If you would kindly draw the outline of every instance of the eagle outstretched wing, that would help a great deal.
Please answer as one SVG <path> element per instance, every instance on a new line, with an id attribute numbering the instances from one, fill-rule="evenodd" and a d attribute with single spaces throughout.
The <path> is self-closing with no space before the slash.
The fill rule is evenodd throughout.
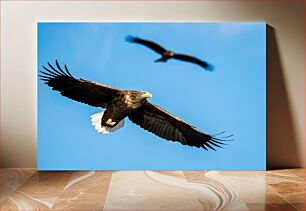
<path id="1" fill-rule="evenodd" d="M 131 43 L 136 43 L 144 45 L 149 48 L 156 52 L 157 53 L 162 54 L 167 50 L 165 49 L 161 46 L 156 43 L 136 37 L 130 35 L 125 38 L 126 40 L 127 41 Z"/>
<path id="2" fill-rule="evenodd" d="M 222 147 L 224 141 L 231 141 L 229 140 L 224 140 L 232 136 L 230 136 L 219 138 L 206 134 L 198 130 L 193 126 L 153 104 L 148 102 L 136 111 L 132 114 L 128 116 L 131 121 L 144 129 L 149 131 L 153 133 L 158 136 L 167 140 L 180 142 L 181 144 L 190 146 L 201 147 L 206 150 L 210 149 L 215 150 L 215 147 Z"/>
<path id="3" fill-rule="evenodd" d="M 189 55 L 183 54 L 175 54 L 174 53 L 173 58 L 179 60 L 193 63 L 198 65 L 209 71 L 213 71 L 214 69 L 214 67 L 210 64 L 195 57 Z"/>
<path id="4" fill-rule="evenodd" d="M 54 90 L 58 91 L 64 96 L 73 100 L 87 104 L 91 106 L 100 107 L 105 108 L 110 101 L 115 97 L 119 95 L 121 91 L 112 87 L 100 84 L 100 83 L 93 82 L 81 79 L 77 79 L 72 76 L 65 65 L 65 70 L 62 69 L 56 59 L 56 65 L 57 69 L 53 67 L 49 62 L 49 68 L 42 66 L 45 71 L 40 71 L 42 75 L 39 75 L 44 82 Z"/>

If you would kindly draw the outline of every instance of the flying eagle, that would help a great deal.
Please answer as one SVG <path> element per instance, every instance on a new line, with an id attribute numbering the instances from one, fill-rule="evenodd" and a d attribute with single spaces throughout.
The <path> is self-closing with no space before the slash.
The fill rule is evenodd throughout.
<path id="1" fill-rule="evenodd" d="M 48 63 L 48 67 L 42 66 L 45 71 L 40 71 L 42 75 L 39 75 L 44 82 L 54 90 L 59 91 L 61 95 L 76 101 L 87 104 L 90 106 L 100 107 L 106 110 L 91 116 L 91 121 L 97 131 L 102 134 L 106 134 L 114 131 L 124 126 L 124 119 L 127 117 L 134 123 L 146 130 L 164 139 L 179 142 L 184 145 L 204 148 L 206 150 L 210 149 L 215 150 L 214 147 L 221 147 L 229 136 L 225 137 L 217 137 L 206 134 L 198 130 L 193 126 L 148 101 L 147 98 L 153 97 L 149 92 L 141 91 L 121 90 L 95 82 L 82 79 L 78 79 L 72 76 L 65 64 L 64 71 L 56 60 L 56 68 Z"/>
<path id="2" fill-rule="evenodd" d="M 158 44 L 154 42 L 147 40 L 142 39 L 137 37 L 131 36 L 130 35 L 126 37 L 126 41 L 130 42 L 131 43 L 137 43 L 145 46 L 149 48 L 162 56 L 160 58 L 154 61 L 157 62 L 166 62 L 170 59 L 175 59 L 183 61 L 190 62 L 196 64 L 209 71 L 213 71 L 214 69 L 213 65 L 210 64 L 195 57 L 189 55 L 183 54 L 177 54 L 170 50 L 167 50 Z"/>

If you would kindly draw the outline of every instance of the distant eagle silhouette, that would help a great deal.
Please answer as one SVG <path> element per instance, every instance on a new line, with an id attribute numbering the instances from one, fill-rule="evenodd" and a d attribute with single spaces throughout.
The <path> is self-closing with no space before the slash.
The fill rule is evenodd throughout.
<path id="1" fill-rule="evenodd" d="M 212 136 L 201 132 L 191 125 L 146 100 L 152 97 L 150 93 L 143 91 L 120 90 L 115 88 L 98 83 L 82 79 L 77 79 L 72 76 L 65 65 L 63 70 L 56 60 L 56 69 L 48 63 L 48 68 L 42 66 L 45 71 L 41 71 L 41 75 L 39 75 L 44 82 L 54 90 L 59 91 L 61 95 L 76 101 L 84 103 L 88 105 L 105 109 L 105 111 L 92 115 L 91 120 L 97 131 L 102 134 L 106 134 L 114 131 L 124 126 L 124 119 L 127 117 L 134 123 L 146 130 L 164 139 L 179 142 L 184 145 L 204 148 L 206 150 L 210 149 L 215 150 L 214 147 L 222 147 L 230 136 L 224 137 L 215 137 L 221 134 Z"/>
<path id="2" fill-rule="evenodd" d="M 196 64 L 209 71 L 213 71 L 214 69 L 213 65 L 210 64 L 204 61 L 192 56 L 184 54 L 179 54 L 172 52 L 174 51 L 167 50 L 158 44 L 154 42 L 147 40 L 146 40 L 133 36 L 130 35 L 125 38 L 126 40 L 127 41 L 131 43 L 137 43 L 145 46 L 149 48 L 162 56 L 158 59 L 154 61 L 157 62 L 166 62 L 170 59 L 175 59 Z"/>

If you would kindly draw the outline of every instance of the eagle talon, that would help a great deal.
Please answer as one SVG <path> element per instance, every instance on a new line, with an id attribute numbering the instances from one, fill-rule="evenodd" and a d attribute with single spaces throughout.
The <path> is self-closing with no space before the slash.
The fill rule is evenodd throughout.
<path id="1" fill-rule="evenodd" d="M 112 119 L 108 119 L 106 122 L 106 124 L 110 126 L 114 126 L 116 123 L 117 122 L 113 122 Z"/>

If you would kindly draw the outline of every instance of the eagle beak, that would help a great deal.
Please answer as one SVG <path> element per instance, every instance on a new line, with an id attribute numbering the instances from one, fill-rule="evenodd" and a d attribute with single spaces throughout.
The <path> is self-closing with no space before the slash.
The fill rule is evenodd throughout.
<path id="1" fill-rule="evenodd" d="M 145 97 L 150 98 L 152 98 L 152 94 L 148 92 L 146 92 L 145 95 Z"/>

